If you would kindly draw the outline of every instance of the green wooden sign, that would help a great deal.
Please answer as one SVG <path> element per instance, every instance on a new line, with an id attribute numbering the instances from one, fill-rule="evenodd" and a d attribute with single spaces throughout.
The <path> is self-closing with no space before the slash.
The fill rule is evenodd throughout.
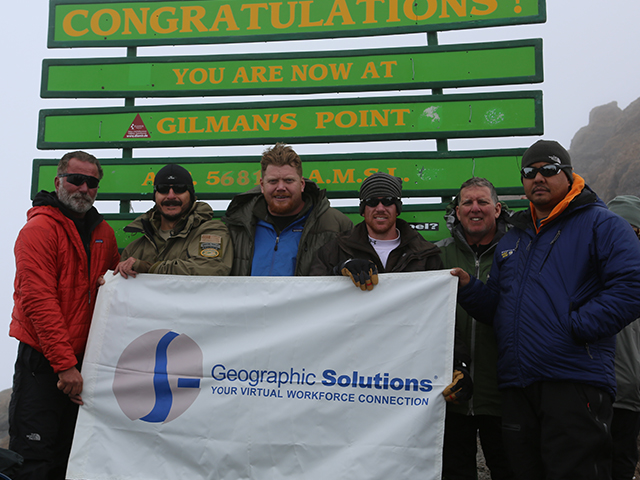
<path id="1" fill-rule="evenodd" d="M 49 48 L 66 47 L 159 45 L 213 43 L 260 42 L 271 40 L 284 40 L 382 35 L 545 22 L 546 18 L 545 0 L 305 0 L 285 2 L 249 2 L 245 0 L 199 0 L 163 1 L 147 0 L 108 2 L 93 0 L 52 0 L 50 4 L 50 21 L 48 43 Z"/>
<path id="2" fill-rule="evenodd" d="M 68 97 L 78 98 L 95 97 L 150 97 L 279 94 L 346 91 L 399 90 L 542 82 L 543 78 L 542 67 L 542 40 L 530 40 L 479 44 L 350 51 L 301 53 L 192 57 L 162 57 L 75 59 L 44 60 L 41 96 L 53 98 Z"/>
<path id="3" fill-rule="evenodd" d="M 447 204 L 438 203 L 434 204 L 413 205 L 409 204 L 403 205 L 403 210 L 399 217 L 409 223 L 412 228 L 422 234 L 425 239 L 434 242 L 450 236 L 444 217 Z M 119 249 L 123 249 L 132 241 L 141 235 L 124 232 L 124 228 L 140 214 L 127 214 L 104 214 L 105 218 L 114 230 Z M 359 215 L 357 207 L 338 207 L 337 209 L 346 214 L 354 224 L 360 223 L 364 219 Z M 514 210 L 526 208 L 528 202 L 520 200 L 508 201 L 509 207 Z M 225 211 L 214 211 L 214 217 L 220 219 L 224 215 Z"/>
<path id="4" fill-rule="evenodd" d="M 345 142 L 467 137 L 543 134 L 542 95 L 540 91 L 482 94 L 344 99 L 255 103 L 153 106 L 58 110 L 40 110 L 37 147 L 42 149 L 148 147 L 258 144 L 270 144 L 278 141 L 290 143 Z"/>
<path id="5" fill-rule="evenodd" d="M 404 205 L 402 214 L 399 217 L 410 223 L 411 227 L 422 234 L 425 239 L 435 242 L 450 235 L 443 217 L 445 212 L 446 205 L 442 204 L 431 204 L 427 205 Z M 136 218 L 139 214 L 104 214 L 105 219 L 114 230 L 118 246 L 121 250 L 131 242 L 142 235 L 138 233 L 129 233 L 124 231 L 124 228 Z M 351 219 L 354 224 L 360 223 L 363 219 L 359 214 L 357 207 L 338 207 L 338 209 L 344 213 Z M 224 215 L 225 211 L 214 211 L 214 217 L 220 219 Z"/>
<path id="6" fill-rule="evenodd" d="M 451 196 L 456 195 L 461 184 L 473 176 L 489 178 L 501 194 L 522 194 L 519 171 L 521 158 L 524 149 L 442 152 L 405 152 L 358 154 L 303 155 L 303 175 L 327 191 L 329 198 L 357 198 L 360 185 L 365 178 L 379 170 L 404 179 L 403 192 L 408 196 Z M 167 163 L 181 164 L 191 172 L 198 198 L 207 200 L 228 199 L 259 184 L 260 176 L 260 157 L 216 157 L 109 159 L 100 160 L 105 172 L 98 191 L 98 200 L 150 200 L 152 196 L 155 173 Z M 31 198 L 40 190 L 52 190 L 58 161 L 53 159 L 35 159 L 33 165 L 33 180 Z"/>

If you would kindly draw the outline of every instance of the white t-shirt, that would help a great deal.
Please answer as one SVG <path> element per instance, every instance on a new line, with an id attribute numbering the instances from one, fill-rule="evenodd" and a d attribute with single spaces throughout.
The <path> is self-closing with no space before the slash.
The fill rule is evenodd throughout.
<path id="1" fill-rule="evenodd" d="M 392 240 L 381 240 L 375 239 L 369 236 L 369 241 L 378 255 L 384 267 L 386 268 L 388 257 L 391 252 L 400 245 L 401 238 L 400 233 L 398 229 L 396 229 L 397 234 L 397 238 Z"/>

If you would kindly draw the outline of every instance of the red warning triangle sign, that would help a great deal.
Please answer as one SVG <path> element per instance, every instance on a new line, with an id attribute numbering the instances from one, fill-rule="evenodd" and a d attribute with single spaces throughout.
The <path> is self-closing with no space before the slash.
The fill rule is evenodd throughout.
<path id="1" fill-rule="evenodd" d="M 139 114 L 138 113 L 123 138 L 127 139 L 128 138 L 150 138 L 150 134 L 145 125 Z"/>

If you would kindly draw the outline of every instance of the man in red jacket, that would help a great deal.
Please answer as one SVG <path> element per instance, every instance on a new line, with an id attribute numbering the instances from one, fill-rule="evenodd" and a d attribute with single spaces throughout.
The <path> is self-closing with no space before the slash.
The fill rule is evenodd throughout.
<path id="1" fill-rule="evenodd" d="M 58 166 L 54 192 L 41 191 L 35 197 L 32 208 L 28 211 L 28 221 L 19 234 L 15 246 L 16 270 L 14 300 L 10 334 L 20 341 L 15 369 L 13 389 L 9 412 L 10 432 L 10 449 L 22 455 L 25 460 L 20 472 L 14 479 L 64 479 L 79 405 L 82 405 L 83 378 L 79 370 L 84 352 L 98 288 L 98 280 L 109 269 L 116 268 L 119 258 L 114 232 L 93 206 L 103 172 L 95 156 L 79 151 L 64 155 Z"/>

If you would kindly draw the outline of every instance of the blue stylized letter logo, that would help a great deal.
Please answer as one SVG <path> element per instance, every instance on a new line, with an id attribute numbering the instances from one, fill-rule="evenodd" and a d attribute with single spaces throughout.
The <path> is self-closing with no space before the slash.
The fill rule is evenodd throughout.
<path id="1" fill-rule="evenodd" d="M 186 335 L 167 330 L 156 330 L 143 335 L 132 342 L 123 352 L 119 359 L 114 378 L 113 391 L 122 410 L 132 420 L 138 419 L 152 423 L 166 423 L 178 417 L 190 406 L 198 395 L 202 376 L 202 352 L 195 342 Z"/>

